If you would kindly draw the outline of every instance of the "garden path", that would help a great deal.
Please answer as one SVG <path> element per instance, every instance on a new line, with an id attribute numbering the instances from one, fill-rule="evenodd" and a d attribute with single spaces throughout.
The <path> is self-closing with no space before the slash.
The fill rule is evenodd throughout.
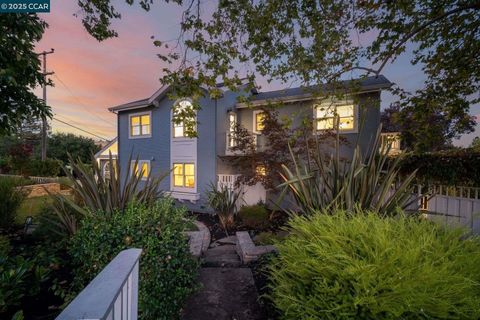
<path id="1" fill-rule="evenodd" d="M 202 267 L 199 273 L 199 280 L 201 287 L 197 293 L 190 297 L 183 312 L 182 319 L 187 320 L 258 320 L 265 319 L 264 313 L 258 302 L 258 296 L 251 270 L 249 268 L 241 266 L 241 262 L 235 250 L 234 239 L 231 238 L 223 243 L 221 240 L 211 244 L 210 248 L 205 252 L 202 261 Z"/>

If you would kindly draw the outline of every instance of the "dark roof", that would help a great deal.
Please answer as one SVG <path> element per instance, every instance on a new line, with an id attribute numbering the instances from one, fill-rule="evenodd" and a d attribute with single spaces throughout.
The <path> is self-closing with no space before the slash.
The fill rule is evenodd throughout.
<path id="1" fill-rule="evenodd" d="M 265 92 L 261 92 L 257 94 L 252 96 L 251 101 L 269 100 L 279 100 L 285 98 L 289 98 L 306 96 L 310 96 L 314 92 L 323 91 L 327 91 L 327 85 L 323 85 L 319 86 L 299 87 L 280 90 L 271 91 Z M 360 80 L 349 80 L 343 81 L 339 84 L 345 87 L 346 89 L 357 86 L 360 91 L 380 90 L 382 89 L 389 88 L 392 84 L 387 78 L 382 75 L 377 76 L 367 77 Z"/>
<path id="2" fill-rule="evenodd" d="M 147 106 L 149 105 L 149 98 L 144 98 L 146 99 L 142 99 L 134 101 L 124 104 L 108 108 L 109 111 L 114 112 L 118 111 L 125 110 Z"/>
<path id="3" fill-rule="evenodd" d="M 263 92 L 258 93 L 254 91 L 250 101 L 254 104 L 261 104 L 268 100 L 299 99 L 306 99 L 311 98 L 313 92 L 324 91 L 328 90 L 328 85 L 320 85 L 322 86 L 299 87 L 273 91 Z M 392 84 L 387 78 L 382 75 L 363 78 L 360 80 L 348 80 L 340 82 L 340 85 L 345 87 L 345 89 L 354 88 L 357 86 L 360 92 L 371 91 L 375 91 L 389 88 Z M 154 100 L 157 100 L 164 96 L 169 89 L 169 86 L 163 86 L 152 95 L 151 97 L 135 101 L 109 108 L 108 110 L 112 112 L 134 109 L 151 106 Z"/>

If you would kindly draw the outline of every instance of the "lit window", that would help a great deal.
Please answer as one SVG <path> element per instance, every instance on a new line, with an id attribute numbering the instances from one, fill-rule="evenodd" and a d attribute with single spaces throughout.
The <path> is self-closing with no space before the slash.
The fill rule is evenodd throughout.
<path id="1" fill-rule="evenodd" d="M 139 160 L 137 164 L 136 161 L 132 161 L 131 164 L 131 170 L 134 175 L 139 176 L 141 175 L 142 179 L 143 180 L 147 179 L 150 173 L 150 161 L 146 160 Z"/>
<path id="2" fill-rule="evenodd" d="M 185 137 L 186 135 L 186 129 L 191 129 L 186 127 L 183 121 L 177 123 L 173 123 L 173 136 L 174 138 Z M 186 100 L 181 100 L 176 106 L 174 110 L 174 114 L 175 116 L 180 114 L 184 109 L 188 108 L 192 109 L 192 105 L 190 101 Z"/>
<path id="3" fill-rule="evenodd" d="M 135 115 L 130 117 L 130 136 L 134 137 L 137 136 L 149 136 L 151 132 L 150 127 L 151 122 L 150 121 L 150 114 L 144 114 L 140 115 Z"/>
<path id="4" fill-rule="evenodd" d="M 256 133 L 260 133 L 264 128 L 265 113 L 263 111 L 257 110 L 259 111 L 254 111 L 254 132 Z"/>
<path id="5" fill-rule="evenodd" d="M 227 145 L 229 148 L 234 147 L 238 144 L 237 143 L 236 140 L 234 136 L 235 134 L 235 130 L 237 123 L 237 118 L 236 113 L 232 112 L 230 112 L 228 116 L 229 120 L 229 125 L 227 141 Z"/>
<path id="6" fill-rule="evenodd" d="M 173 176 L 174 187 L 178 187 L 193 188 L 195 187 L 195 165 L 191 163 L 174 163 Z"/>
<path id="7" fill-rule="evenodd" d="M 338 127 L 340 131 L 349 131 L 354 130 L 355 126 L 355 108 L 353 105 L 325 106 L 320 105 L 316 107 L 316 126 L 317 130 L 328 130 L 335 129 L 336 121 L 338 121 Z"/>
<path id="8" fill-rule="evenodd" d="M 266 169 L 265 165 L 257 165 L 255 169 L 257 177 L 258 176 L 265 176 L 266 174 Z"/>

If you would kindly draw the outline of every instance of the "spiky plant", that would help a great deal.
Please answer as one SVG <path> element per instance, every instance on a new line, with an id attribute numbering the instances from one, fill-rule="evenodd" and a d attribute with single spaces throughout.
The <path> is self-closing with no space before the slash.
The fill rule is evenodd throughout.
<path id="1" fill-rule="evenodd" d="M 374 142 L 370 150 L 364 155 L 357 142 L 352 158 L 348 160 L 342 159 L 339 155 L 338 135 L 337 134 L 336 152 L 332 155 L 326 157 L 318 148 L 309 161 L 303 161 L 292 153 L 293 165 L 292 170 L 284 165 L 281 175 L 284 181 L 279 187 L 284 187 L 282 195 L 290 192 L 299 208 L 300 213 L 307 214 L 321 210 L 325 212 L 341 209 L 352 212 L 356 207 L 377 212 L 383 215 L 395 215 L 399 208 L 405 209 L 411 202 L 413 187 L 412 182 L 415 176 L 416 171 L 400 180 L 399 169 L 400 156 L 392 162 L 388 160 L 388 152 L 391 146 L 380 146 L 381 126 L 377 132 Z"/>
<path id="2" fill-rule="evenodd" d="M 211 182 L 207 196 L 209 204 L 218 216 L 221 224 L 225 231 L 228 236 L 228 229 L 234 225 L 235 220 L 235 216 L 237 212 L 237 204 L 240 198 L 241 194 L 241 190 L 233 190 L 223 185 L 219 187 L 212 183 Z"/>
<path id="3" fill-rule="evenodd" d="M 64 168 L 65 174 L 71 183 L 73 192 L 73 198 L 68 196 L 58 195 L 54 197 L 54 208 L 58 216 L 61 223 L 66 222 L 65 228 L 74 232 L 70 223 L 75 220 L 71 217 L 72 211 L 81 215 L 85 215 L 93 213 L 102 213 L 108 216 L 114 212 L 121 212 L 127 208 L 128 204 L 134 201 L 140 203 L 151 205 L 160 197 L 162 193 L 159 186 L 161 182 L 170 172 L 167 172 L 159 176 L 155 177 L 149 173 L 146 179 L 142 181 L 143 173 L 143 169 L 137 174 L 131 174 L 131 168 L 138 168 L 138 159 L 132 162 L 130 157 L 125 173 L 123 173 L 118 160 L 112 158 L 111 153 L 108 160 L 111 170 L 105 176 L 98 162 L 93 157 L 90 164 L 83 163 L 80 159 L 73 159 L 70 155 L 68 169 Z"/>

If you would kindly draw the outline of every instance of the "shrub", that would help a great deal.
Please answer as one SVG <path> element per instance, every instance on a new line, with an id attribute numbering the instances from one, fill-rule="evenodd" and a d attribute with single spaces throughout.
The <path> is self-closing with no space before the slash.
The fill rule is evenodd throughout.
<path id="1" fill-rule="evenodd" d="M 60 160 L 52 159 L 48 158 L 43 161 L 39 159 L 31 159 L 28 163 L 27 168 L 22 171 L 31 176 L 52 177 L 56 177 L 61 173 L 62 163 Z"/>
<path id="2" fill-rule="evenodd" d="M 253 240 L 255 244 L 260 245 L 272 245 L 281 240 L 285 238 L 287 233 L 282 231 L 277 233 L 269 232 L 261 232 L 254 237 Z"/>
<path id="3" fill-rule="evenodd" d="M 235 221 L 235 216 L 237 212 L 237 203 L 241 195 L 240 191 L 233 190 L 223 185 L 218 189 L 215 184 L 211 183 L 209 192 L 207 190 L 207 196 L 209 204 L 218 216 L 221 224 L 228 236 L 228 229 L 234 225 Z"/>
<path id="4" fill-rule="evenodd" d="M 1 246 L 0 251 L 0 315 L 17 308 L 21 303 L 24 297 L 37 295 L 40 291 L 40 285 L 48 279 L 49 272 L 48 268 L 37 263 L 36 259 L 25 258 L 21 255 L 11 253 L 8 239 L 2 236 L 0 239 Z"/>
<path id="5" fill-rule="evenodd" d="M 398 208 L 406 208 L 410 203 L 413 190 L 412 182 L 415 177 L 416 169 L 400 182 L 399 167 L 400 157 L 388 164 L 388 151 L 391 146 L 381 147 L 380 143 L 381 127 L 377 131 L 376 139 L 365 156 L 360 148 L 358 141 L 351 159 L 342 159 L 339 155 L 340 142 L 338 136 L 335 145 L 336 153 L 326 156 L 321 149 L 321 145 L 317 145 L 317 151 L 312 155 L 310 163 L 303 163 L 292 151 L 293 171 L 283 164 L 283 171 L 281 175 L 284 181 L 279 187 L 284 187 L 283 195 L 289 190 L 299 208 L 299 212 L 303 214 L 309 214 L 319 210 L 333 211 L 337 209 L 343 209 L 350 211 L 359 206 L 363 209 L 377 212 L 383 215 L 395 215 Z"/>
<path id="6" fill-rule="evenodd" d="M 12 227 L 15 222 L 16 213 L 20 206 L 26 195 L 22 189 L 16 188 L 19 184 L 18 180 L 14 178 L 5 177 L 1 177 L 0 180 L 0 228 L 6 229 Z"/>
<path id="7" fill-rule="evenodd" d="M 93 157 L 90 164 L 83 163 L 80 159 L 75 160 L 70 157 L 69 164 L 70 170 L 64 169 L 73 191 L 74 201 L 68 196 L 57 195 L 54 203 L 63 202 L 69 207 L 73 209 L 80 215 L 86 215 L 89 213 L 102 213 L 108 215 L 117 210 L 123 211 L 132 201 L 149 205 L 154 203 L 162 193 L 159 187 L 161 182 L 169 173 L 169 171 L 155 178 L 150 172 L 146 180 L 142 182 L 143 171 L 136 175 L 131 173 L 131 161 L 129 160 L 126 168 L 121 168 L 117 159 L 112 159 L 110 154 L 109 162 L 111 170 L 108 176 L 104 176 L 99 163 Z M 56 212 L 62 220 L 62 215 L 68 215 L 68 212 L 60 210 L 56 210 Z M 137 167 L 138 159 L 133 163 L 133 167 Z M 122 174 L 124 169 L 126 169 L 126 174 Z"/>
<path id="8" fill-rule="evenodd" d="M 74 271 L 77 289 L 81 289 L 90 281 L 121 251 L 128 248 L 142 248 L 143 252 L 140 262 L 139 308 L 142 319 L 173 319 L 177 318 L 186 298 L 193 292 L 195 285 L 197 263 L 190 254 L 187 239 L 183 232 L 187 224 L 185 218 L 186 209 L 174 207 L 172 199 L 161 199 L 151 207 L 132 203 L 122 212 L 117 211 L 109 217 L 101 214 L 89 215 L 82 220 L 80 228 L 72 239 L 71 254 L 75 267 Z"/>
<path id="9" fill-rule="evenodd" d="M 477 269 L 480 264 L 480 243 L 477 237 L 463 240 L 460 230 L 446 230 L 428 221 L 402 215 L 390 218 L 382 218 L 372 213 L 348 215 L 342 212 L 338 212 L 332 216 L 318 213 L 308 217 L 297 216 L 290 221 L 291 234 L 282 242 L 276 243 L 280 254 L 271 265 L 272 298 L 275 305 L 282 311 L 284 319 L 478 319 L 480 315 L 480 274 Z"/>
<path id="10" fill-rule="evenodd" d="M 240 209 L 238 214 L 241 220 L 244 224 L 246 226 L 253 229 L 261 229 L 267 226 L 269 219 L 270 214 L 268 210 L 262 205 L 258 205 L 244 206 Z"/>

